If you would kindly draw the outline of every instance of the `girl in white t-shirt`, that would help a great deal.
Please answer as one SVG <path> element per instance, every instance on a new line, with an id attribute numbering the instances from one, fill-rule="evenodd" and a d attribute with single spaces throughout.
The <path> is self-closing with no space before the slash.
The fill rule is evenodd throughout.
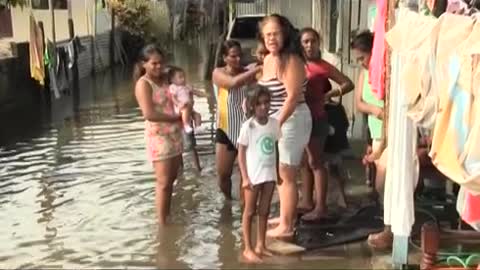
<path id="1" fill-rule="evenodd" d="M 242 219 L 242 226 L 244 245 L 243 257 L 250 262 L 261 262 L 261 256 L 272 256 L 271 252 L 267 250 L 265 243 L 267 224 L 272 197 L 277 178 L 276 159 L 276 143 L 280 136 L 280 128 L 279 123 L 276 119 L 269 117 L 270 101 L 270 95 L 269 90 L 261 86 L 256 86 L 248 102 L 248 116 L 250 117 L 242 126 L 238 141 L 238 146 L 239 164 L 243 182 L 242 185 L 245 203 Z M 254 250 L 252 247 L 251 240 L 251 230 L 252 218 L 256 213 L 258 216 L 258 225 L 257 242 Z"/>

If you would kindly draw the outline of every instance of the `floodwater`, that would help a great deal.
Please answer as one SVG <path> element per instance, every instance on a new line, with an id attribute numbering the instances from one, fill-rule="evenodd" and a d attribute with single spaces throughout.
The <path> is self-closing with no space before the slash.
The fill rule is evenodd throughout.
<path id="1" fill-rule="evenodd" d="M 173 198 L 172 225 L 160 230 L 156 223 L 154 203 L 154 179 L 152 167 L 146 160 L 143 132 L 143 121 L 134 98 L 129 70 L 116 70 L 82 81 L 78 98 L 67 94 L 54 102 L 49 110 L 37 104 L 26 105 L 14 113 L 2 116 L 0 157 L 0 268 L 20 268 L 156 268 L 165 269 L 180 268 L 203 269 L 232 268 L 297 269 L 301 268 L 320 269 L 364 269 L 389 267 L 389 255 L 373 257 L 364 244 L 346 245 L 332 249 L 293 256 L 278 256 L 270 259 L 263 265 L 249 266 L 238 260 L 241 251 L 240 208 L 237 202 L 225 203 L 216 186 L 214 167 L 213 129 L 214 107 L 213 100 L 196 99 L 196 109 L 201 112 L 209 130 L 198 137 L 199 150 L 204 171 L 197 175 L 187 155 L 185 170 L 176 185 Z M 206 49 L 200 41 L 176 45 L 172 61 L 186 69 L 189 81 L 196 87 L 209 89 L 210 84 L 202 79 L 205 71 Z"/>

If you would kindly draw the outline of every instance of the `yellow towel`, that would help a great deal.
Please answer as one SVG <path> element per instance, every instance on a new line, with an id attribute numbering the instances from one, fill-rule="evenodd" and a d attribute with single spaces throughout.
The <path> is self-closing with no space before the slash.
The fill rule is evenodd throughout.
<path id="1" fill-rule="evenodd" d="M 30 39 L 29 43 L 30 65 L 30 69 L 31 77 L 39 82 L 43 87 L 45 78 L 45 73 L 43 57 L 44 52 L 43 41 L 43 36 L 40 28 L 34 18 L 32 14 L 30 16 Z"/>

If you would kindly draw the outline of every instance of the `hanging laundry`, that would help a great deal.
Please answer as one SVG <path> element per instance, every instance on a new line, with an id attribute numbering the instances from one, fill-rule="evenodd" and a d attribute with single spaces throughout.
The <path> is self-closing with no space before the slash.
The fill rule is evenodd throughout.
<path id="1" fill-rule="evenodd" d="M 464 158 L 468 139 L 472 130 L 471 112 L 473 108 L 472 77 L 472 62 L 470 57 L 465 57 L 466 50 L 475 38 L 469 38 L 474 29 L 474 21 L 469 17 L 445 13 L 442 17 L 442 22 L 437 49 L 437 59 L 435 73 L 438 80 L 437 86 L 438 90 L 439 105 L 436 124 L 434 129 L 430 154 L 433 163 L 441 172 L 454 181 L 466 187 L 472 191 L 480 192 L 480 182 L 471 180 L 471 175 L 465 170 Z"/>
<path id="2" fill-rule="evenodd" d="M 50 86 L 51 89 L 54 93 L 55 98 L 59 99 L 60 97 L 60 91 L 57 84 L 56 68 L 57 66 L 57 58 L 56 49 L 53 43 L 49 40 L 47 40 L 47 45 L 45 51 L 45 63 L 48 69 Z"/>
<path id="3" fill-rule="evenodd" d="M 32 78 L 39 82 L 43 87 L 45 79 L 45 72 L 43 56 L 43 50 L 44 52 L 43 44 L 44 38 L 41 30 L 34 18 L 32 13 L 30 16 L 30 29 L 29 50 L 30 72 Z"/>
<path id="4" fill-rule="evenodd" d="M 385 26 L 387 18 L 387 0 L 377 0 L 377 14 L 375 22 L 374 31 L 374 42 L 373 47 L 372 54 L 369 67 L 369 73 L 370 83 L 373 91 L 377 98 L 383 100 L 385 92 L 385 58 L 386 54 L 385 37 Z"/>
<path id="5" fill-rule="evenodd" d="M 414 192 L 418 179 L 419 169 L 418 158 L 416 153 L 417 145 L 417 128 L 411 119 L 407 117 L 407 107 L 403 105 L 406 103 L 407 96 L 405 94 L 409 84 L 401 76 L 404 64 L 409 61 L 409 54 L 404 54 L 396 49 L 392 49 L 391 66 L 390 103 L 389 118 L 388 135 L 388 151 L 384 198 L 384 221 L 386 225 L 391 225 L 392 231 L 396 236 L 409 236 L 415 219 L 414 210 Z M 399 12 L 397 17 L 398 21 L 408 21 L 409 10 L 402 8 Z M 388 38 L 398 38 L 398 36 L 392 35 L 386 35 L 388 44 L 397 43 L 398 45 L 399 40 L 393 41 Z M 398 209 L 402 209 L 402 215 L 396 214 Z"/>
<path id="6" fill-rule="evenodd" d="M 457 198 L 457 202 L 456 207 L 457 211 L 462 219 L 464 221 L 477 231 L 480 231 L 480 195 L 476 195 L 476 196 L 469 192 L 466 188 L 462 186 L 459 191 Z"/>
<path id="7" fill-rule="evenodd" d="M 57 55 L 57 65 L 55 69 L 55 73 L 57 84 L 58 90 L 60 91 L 64 91 L 69 89 L 70 87 L 69 83 L 68 66 L 68 55 L 64 47 L 55 49 L 57 50 L 56 57 Z"/>
<path id="8" fill-rule="evenodd" d="M 399 75 L 401 79 L 406 85 L 403 90 L 406 96 L 406 103 L 408 110 L 407 114 L 418 126 L 427 129 L 433 129 L 437 108 L 437 96 L 436 89 L 432 76 L 434 67 L 435 55 L 439 30 L 439 24 L 437 18 L 424 16 L 412 11 L 404 12 L 405 19 L 398 22 L 395 25 L 386 35 L 386 41 L 392 48 L 407 59 L 400 68 Z"/>
<path id="9" fill-rule="evenodd" d="M 73 67 L 75 63 L 75 44 L 73 38 L 66 46 L 68 58 L 68 67 L 69 69 L 73 68 Z"/>

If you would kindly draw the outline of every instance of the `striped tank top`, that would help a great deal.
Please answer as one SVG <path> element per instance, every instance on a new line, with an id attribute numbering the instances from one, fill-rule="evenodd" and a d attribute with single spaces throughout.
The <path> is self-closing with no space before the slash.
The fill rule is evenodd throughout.
<path id="1" fill-rule="evenodd" d="M 285 101 L 287 97 L 287 92 L 283 82 L 275 78 L 265 81 L 259 79 L 258 84 L 265 87 L 269 90 L 271 95 L 270 110 L 270 114 L 273 114 L 277 112 L 282 108 Z M 306 78 L 302 85 L 302 92 L 305 94 L 308 81 Z M 306 102 L 302 101 L 298 104 Z"/>
<path id="2" fill-rule="evenodd" d="M 246 119 L 246 117 L 243 111 L 242 106 L 244 100 L 247 96 L 248 86 L 242 86 L 237 88 L 227 89 L 214 85 L 217 90 L 217 128 L 222 130 L 226 134 L 233 145 L 236 145 L 240 130 L 243 123 Z"/>

